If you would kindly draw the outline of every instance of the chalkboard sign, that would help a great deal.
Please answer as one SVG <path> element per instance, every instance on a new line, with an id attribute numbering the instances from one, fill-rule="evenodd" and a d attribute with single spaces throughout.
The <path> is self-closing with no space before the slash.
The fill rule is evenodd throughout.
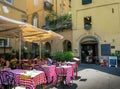
<path id="1" fill-rule="evenodd" d="M 101 55 L 104 56 L 109 56 L 110 54 L 110 44 L 101 44 Z"/>
<path id="2" fill-rule="evenodd" d="M 109 67 L 117 67 L 117 56 L 109 56 Z"/>

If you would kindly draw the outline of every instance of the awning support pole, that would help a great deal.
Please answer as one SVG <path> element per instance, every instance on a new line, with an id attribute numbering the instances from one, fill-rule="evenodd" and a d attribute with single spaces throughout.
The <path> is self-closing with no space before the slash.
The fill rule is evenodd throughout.
<path id="1" fill-rule="evenodd" d="M 41 50 L 42 52 L 41 47 L 41 42 L 39 42 L 39 50 L 40 60 L 42 58 L 41 55 Z"/>
<path id="2" fill-rule="evenodd" d="M 19 60 L 21 60 L 21 43 L 22 35 L 20 31 L 20 36 L 19 47 Z"/>

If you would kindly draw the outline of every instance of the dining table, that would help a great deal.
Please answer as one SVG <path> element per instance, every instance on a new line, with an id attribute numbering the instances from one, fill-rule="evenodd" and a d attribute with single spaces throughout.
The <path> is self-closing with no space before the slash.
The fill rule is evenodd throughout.
<path id="1" fill-rule="evenodd" d="M 25 86 L 26 88 L 27 89 L 36 89 L 36 87 L 37 85 L 46 84 L 47 80 L 46 79 L 45 73 L 43 71 L 39 71 L 34 69 L 35 70 L 27 70 L 19 69 L 16 69 L 12 70 L 7 70 L 9 71 L 13 73 L 14 73 L 15 77 L 14 80 L 15 78 L 16 86 Z"/>
<path id="2" fill-rule="evenodd" d="M 75 71 L 76 75 L 75 73 L 76 78 L 78 75 L 78 64 L 75 62 L 66 62 L 66 65 L 72 66 Z"/>
<path id="3" fill-rule="evenodd" d="M 49 83 L 53 82 L 53 84 L 56 84 L 57 79 L 56 70 L 56 66 L 54 65 L 41 65 L 41 66 L 46 74 L 47 79 L 47 83 Z"/>
<path id="4" fill-rule="evenodd" d="M 72 66 L 62 65 L 58 67 L 56 67 L 56 73 L 57 75 L 62 74 L 66 76 L 66 81 L 65 81 L 67 85 L 70 84 L 71 78 L 75 79 L 73 78 L 75 78 L 74 74 L 74 70 Z"/>

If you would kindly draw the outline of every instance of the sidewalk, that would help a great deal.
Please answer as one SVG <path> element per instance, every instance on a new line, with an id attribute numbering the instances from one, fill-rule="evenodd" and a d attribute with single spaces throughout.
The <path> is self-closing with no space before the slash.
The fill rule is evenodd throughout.
<path id="1" fill-rule="evenodd" d="M 120 68 L 116 68 L 112 67 L 111 68 L 107 67 L 102 67 L 98 65 L 92 64 L 79 64 L 79 70 L 78 75 L 79 77 L 75 80 L 73 80 L 73 83 L 69 86 L 65 86 L 64 89 L 120 89 Z M 62 86 L 54 87 L 56 86 L 52 86 L 46 89 L 63 89 L 63 87 Z"/>

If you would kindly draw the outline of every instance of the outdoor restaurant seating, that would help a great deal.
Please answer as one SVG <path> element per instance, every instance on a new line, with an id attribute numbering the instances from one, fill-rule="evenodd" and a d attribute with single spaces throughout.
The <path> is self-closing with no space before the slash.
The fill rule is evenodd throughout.
<path id="1" fill-rule="evenodd" d="M 24 89 L 26 86 L 26 89 L 36 89 L 36 86 L 39 85 L 43 85 L 43 84 L 45 85 L 51 83 L 55 85 L 59 83 L 60 83 L 64 84 L 61 86 L 68 85 L 71 83 L 72 79 L 74 79 L 74 69 L 76 66 L 75 62 L 57 62 L 50 65 L 49 64 L 45 64 L 45 62 L 43 61 L 40 62 L 35 64 L 34 62 L 28 63 L 27 60 L 24 62 L 20 62 L 19 65 L 20 66 L 19 69 L 16 67 L 18 69 L 12 69 L 8 68 L 6 71 L 8 72 L 6 73 L 11 73 L 10 76 L 11 74 L 10 78 L 11 77 L 10 79 L 14 79 L 10 81 L 14 81 L 15 84 L 13 86 L 18 88 L 19 89 L 19 87 L 23 88 Z M 0 70 L 0 75 L 5 76 L 6 76 L 3 72 L 4 68 L 3 70 Z M 27 64 L 24 68 L 24 66 L 27 62 Z M 4 84 L 3 82 L 0 84 Z M 8 84 L 6 85 L 10 85 L 12 84 Z M 12 76 L 13 74 L 13 77 L 12 78 Z"/>

